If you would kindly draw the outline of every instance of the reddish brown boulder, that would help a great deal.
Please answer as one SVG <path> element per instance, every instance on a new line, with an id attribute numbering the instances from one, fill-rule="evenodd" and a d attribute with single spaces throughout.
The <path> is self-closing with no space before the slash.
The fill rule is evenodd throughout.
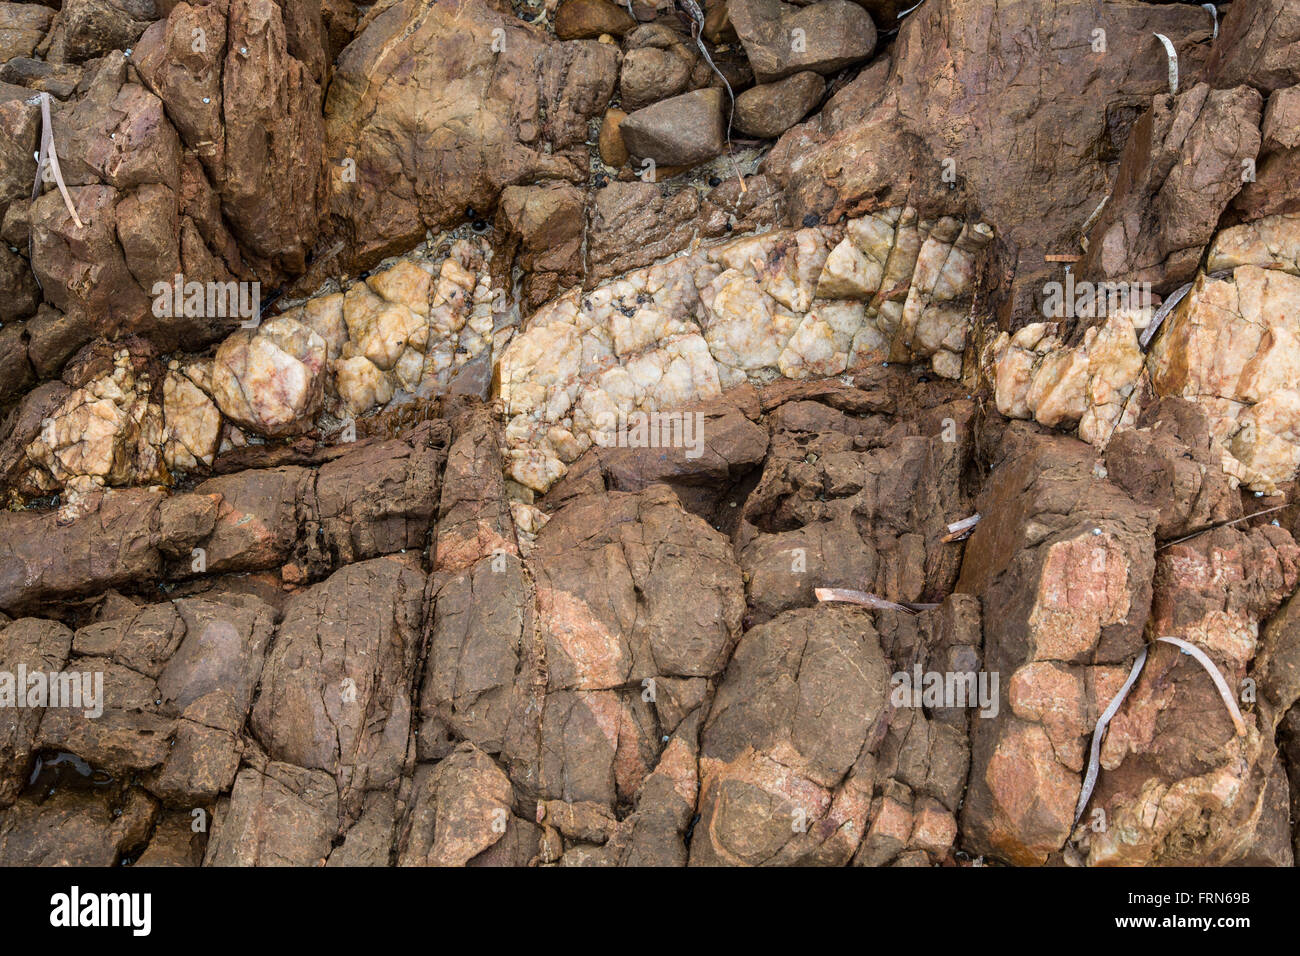
<path id="1" fill-rule="evenodd" d="M 1241 188 L 1260 148 L 1259 130 L 1262 102 L 1257 92 L 1247 87 L 1215 91 L 1203 82 L 1176 97 L 1157 96 L 1151 108 L 1134 126 L 1120 164 L 1115 187 L 1102 214 L 1088 236 L 1088 255 L 1077 267 L 1080 275 L 1099 282 L 1149 282 L 1158 293 L 1167 293 L 1192 278 L 1225 208 Z"/>
<path id="2" fill-rule="evenodd" d="M 564 0 L 555 11 L 554 28 L 556 36 L 563 40 L 584 39 L 596 39 L 605 34 L 620 37 L 636 27 L 636 21 L 623 9 L 608 0 Z"/>
<path id="3" fill-rule="evenodd" d="M 1102 11 L 1082 0 L 1057 5 L 1049 18 L 1037 4 L 927 0 L 926 6 L 903 19 L 888 67 L 874 65 L 843 89 L 820 116 L 787 132 L 768 156 L 763 169 L 786 193 L 790 223 L 812 214 L 832 219 L 866 205 L 875 208 L 905 201 L 930 214 L 972 202 L 1003 244 L 1006 266 L 1012 269 L 1010 315 L 1023 315 L 1035 308 L 1043 283 L 1060 267 L 1044 262 L 1044 255 L 1078 250 L 1079 229 L 1110 189 L 1110 163 L 1126 143 L 1129 127 L 1154 94 L 1168 91 L 1167 65 L 1152 32 L 1168 35 L 1179 51 L 1182 83 L 1193 84 L 1205 60 L 1211 17 L 1197 6 L 1127 2 L 1107 5 Z M 1035 61 L 1044 64 L 1041 83 L 1023 83 L 1023 50 L 1036 50 Z M 1030 161 L 1009 163 L 1007 156 L 1032 155 Z M 998 30 L 987 27 L 995 5 Z"/>
<path id="4" fill-rule="evenodd" d="M 340 813 L 350 822 L 358 818 L 367 791 L 395 791 L 408 759 L 412 691 L 421 627 L 425 579 L 409 556 L 395 556 L 349 565 L 321 583 L 292 596 L 286 604 L 274 645 L 268 655 L 250 725 L 271 758 L 330 775 L 337 783 Z"/>
<path id="5" fill-rule="evenodd" d="M 443 229 L 463 219 L 467 208 L 490 210 L 504 186 L 544 179 L 585 180 L 587 165 L 586 149 L 576 149 L 586 140 L 588 118 L 601 114 L 614 88 L 618 54 L 613 47 L 593 41 L 557 42 L 483 0 L 442 3 L 402 0 L 375 16 L 340 57 L 326 103 L 326 152 L 330 165 L 329 206 L 357 260 L 370 262 L 415 245 L 429 228 Z M 398 78 L 393 82 L 373 84 L 376 73 Z M 431 166 L 424 159 L 435 150 L 440 160 Z"/>

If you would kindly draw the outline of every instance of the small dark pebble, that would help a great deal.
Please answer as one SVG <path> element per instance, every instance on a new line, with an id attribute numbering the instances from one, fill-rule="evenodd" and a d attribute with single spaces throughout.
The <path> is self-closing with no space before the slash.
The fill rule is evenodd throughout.
<path id="1" fill-rule="evenodd" d="M 727 223 L 724 228 L 727 233 L 732 232 L 734 227 L 731 223 Z"/>
<path id="2" fill-rule="evenodd" d="M 465 211 L 465 218 L 472 220 L 478 218 L 478 214 L 476 210 L 472 207 L 467 207 Z"/>
<path id="3" fill-rule="evenodd" d="M 715 188 L 721 185 L 721 180 L 718 176 L 714 175 L 709 178 L 708 183 L 710 187 Z"/>
<path id="4" fill-rule="evenodd" d="M 597 174 L 594 181 L 595 188 L 602 189 L 606 187 L 608 183 L 607 177 L 603 174 Z"/>
<path id="5" fill-rule="evenodd" d="M 811 228 L 820 224 L 820 216 L 814 213 L 809 213 L 803 218 L 802 223 L 805 228 Z"/>
<path id="6" fill-rule="evenodd" d="M 475 219 L 472 224 L 472 229 L 477 233 L 482 233 L 487 231 L 488 227 L 488 223 L 482 219 Z"/>

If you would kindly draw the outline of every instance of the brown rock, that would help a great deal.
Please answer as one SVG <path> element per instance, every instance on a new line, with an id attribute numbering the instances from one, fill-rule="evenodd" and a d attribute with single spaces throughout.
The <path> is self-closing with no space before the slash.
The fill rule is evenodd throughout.
<path id="1" fill-rule="evenodd" d="M 705 14 L 705 18 L 702 33 L 705 39 L 714 44 L 733 42 L 738 40 L 735 30 L 731 23 L 726 0 L 706 0 L 701 5 Z"/>
<path id="2" fill-rule="evenodd" d="M 701 202 L 695 189 L 680 189 L 665 196 L 661 187 L 652 182 L 612 182 L 596 193 L 588 233 L 588 275 L 591 280 L 599 281 L 651 263 L 689 246 L 700 223 Z"/>
<path id="3" fill-rule="evenodd" d="M 709 85 L 714 79 L 714 75 L 698 52 L 698 48 L 680 33 L 661 23 L 650 23 L 639 27 L 626 38 L 627 49 L 620 73 L 620 94 L 622 108 L 631 112 L 677 94 Z"/>
<path id="4" fill-rule="evenodd" d="M 425 581 L 424 575 L 399 556 L 368 561 L 345 567 L 320 584 L 293 595 L 287 602 L 274 646 L 267 659 L 250 725 L 270 756 L 315 771 L 323 771 L 337 780 L 340 811 L 351 821 L 359 817 L 365 792 L 395 790 L 407 756 L 411 704 Z"/>
<path id="5" fill-rule="evenodd" d="M 1207 65 L 1207 72 L 1216 87 L 1229 87 L 1247 83 L 1267 92 L 1300 83 L 1300 64 L 1296 64 L 1293 52 L 1295 44 L 1300 40 L 1300 13 L 1286 0 L 1261 0 L 1255 3 L 1230 7 L 1221 24 L 1219 37 L 1215 41 L 1212 55 Z"/>
<path id="6" fill-rule="evenodd" d="M 247 767 L 240 771 L 230 795 L 219 802 L 204 860 L 206 866 L 315 866 L 323 862 L 330 853 L 331 843 L 338 829 L 338 797 L 333 779 L 326 772 L 306 770 L 286 763 L 268 762 L 263 770 Z"/>
<path id="7" fill-rule="evenodd" d="M 196 867 L 201 865 L 206 845 L 206 833 L 194 831 L 195 817 L 188 811 L 167 811 L 162 813 L 146 848 L 133 865 L 140 867 Z"/>
<path id="8" fill-rule="evenodd" d="M 237 737 L 247 718 L 274 620 L 274 610 L 254 597 L 219 602 L 196 599 L 146 606 L 129 615 L 79 629 L 71 645 L 78 661 L 74 670 L 104 674 L 100 714 L 76 708 L 50 708 L 43 721 L 37 743 L 45 750 L 71 752 L 115 776 L 142 775 L 153 794 L 172 804 L 189 805 L 214 799 L 233 784 L 242 749 Z"/>
<path id="9" fill-rule="evenodd" d="M 1021 865 L 1043 862 L 1070 837 L 1084 764 L 1084 742 L 1102 709 L 1109 703 L 1142 644 L 1154 570 L 1154 512 L 1136 504 L 1120 489 L 1094 475 L 1091 447 L 1072 439 L 1036 435 L 1016 423 L 1003 438 L 1005 457 L 990 491 L 977 509 L 983 516 L 967 546 L 958 591 L 978 594 L 985 607 L 1000 609 L 985 619 L 984 669 L 1001 674 L 1003 701 L 997 720 L 972 720 L 972 779 L 961 817 L 964 847 Z"/>
<path id="10" fill-rule="evenodd" d="M 45 799 L 24 798 L 6 812 L 0 826 L 0 866 L 60 866 L 111 867 L 119 864 L 125 852 L 141 844 L 149 835 L 159 808 L 149 796 L 134 787 L 121 798 L 107 790 L 57 789 Z"/>
<path id="11" fill-rule="evenodd" d="M 760 85 L 740 93 L 736 99 L 734 128 L 747 135 L 764 139 L 775 138 L 800 121 L 820 100 L 825 88 L 825 81 L 816 72 L 800 72 L 774 83 Z"/>
<path id="12" fill-rule="evenodd" d="M 617 170 L 627 163 L 630 156 L 621 136 L 620 127 L 622 121 L 628 114 L 621 109 L 611 108 L 604 113 L 599 134 L 599 150 L 602 161 Z"/>
<path id="13" fill-rule="evenodd" d="M 821 0 L 808 6 L 796 6 L 776 0 L 728 0 L 728 12 L 752 65 L 757 82 L 766 83 L 806 70 L 829 74 L 851 64 L 867 59 L 875 48 L 876 29 L 869 14 L 859 5 L 848 0 Z"/>
<path id="14" fill-rule="evenodd" d="M 453 6 L 405 0 L 384 9 L 367 24 L 339 58 L 326 105 L 330 209 L 340 219 L 355 259 L 371 262 L 415 245 L 429 228 L 442 229 L 463 219 L 466 208 L 491 209 L 504 186 L 550 179 L 585 181 L 588 165 L 585 147 L 588 119 L 603 112 L 616 82 L 618 50 L 594 41 L 559 41 L 480 0 Z M 382 83 L 373 82 L 376 75 L 388 76 L 394 57 L 414 64 L 414 70 Z M 355 160 L 355 182 L 343 177 L 343 160 Z M 424 159 L 433 149 L 439 158 L 435 177 Z M 415 122 L 409 121 L 411 102 L 422 102 Z M 502 42 L 494 41 L 493 30 L 504 30 Z"/>
<path id="15" fill-rule="evenodd" d="M 7 402 L 16 397 L 33 383 L 34 379 L 28 357 L 23 326 L 14 324 L 0 330 L 0 403 Z"/>
<path id="16" fill-rule="evenodd" d="M 451 756 L 434 766 L 423 765 L 415 771 L 413 798 L 399 844 L 398 866 L 463 866 L 505 837 L 513 796 L 510 779 L 487 755 L 470 744 L 462 744 Z"/>
<path id="17" fill-rule="evenodd" d="M 1202 408 L 1178 398 L 1163 398 L 1145 411 L 1136 428 L 1118 430 L 1104 449 L 1108 476 L 1141 504 L 1159 509 L 1158 537 L 1164 541 L 1241 516 L 1241 500 L 1222 468 L 1222 456 Z"/>
<path id="18" fill-rule="evenodd" d="M 620 131 L 629 153 L 637 159 L 650 159 L 660 166 L 686 165 L 707 160 L 721 153 L 724 147 L 724 92 L 715 88 L 708 88 L 676 96 L 630 114 L 620 125 Z"/>
<path id="19" fill-rule="evenodd" d="M 54 10 L 42 5 L 31 3 L 0 3 L 0 63 L 21 57 L 30 57 L 43 38 L 55 14 Z"/>
<path id="20" fill-rule="evenodd" d="M 1080 275 L 1102 281 L 1151 282 L 1157 292 L 1168 293 L 1192 277 L 1227 205 L 1243 186 L 1243 163 L 1252 161 L 1259 150 L 1260 95 L 1248 87 L 1212 91 L 1207 84 L 1200 84 L 1177 97 L 1157 96 L 1151 109 L 1135 124 L 1121 161 L 1115 190 L 1089 236 L 1088 256 L 1077 267 Z"/>
<path id="21" fill-rule="evenodd" d="M 502 193 L 497 217 L 498 227 L 506 238 L 507 257 L 513 255 L 514 264 L 527 273 L 553 273 L 558 288 L 563 289 L 578 283 L 582 269 L 582 247 L 585 230 L 585 198 L 582 190 L 569 184 L 553 183 L 547 185 L 507 187 Z"/>
<path id="22" fill-rule="evenodd" d="M 60 8 L 50 32 L 47 58 L 54 63 L 83 62 L 112 51 L 130 48 L 156 14 L 154 4 L 137 0 L 67 0 Z"/>
<path id="23" fill-rule="evenodd" d="M 1110 167 L 1140 111 L 1128 105 L 1168 91 L 1166 63 L 1155 51 L 1153 32 L 1165 33 L 1178 48 L 1184 84 L 1192 84 L 1208 53 L 1202 43 L 1211 18 L 1197 6 L 1128 3 L 1107 6 L 1100 20 L 1093 5 L 1068 0 L 1046 26 L 1031 4 L 997 5 L 996 53 L 988 48 L 988 19 L 995 5 L 985 0 L 926 0 L 926 7 L 902 20 L 889 65 L 872 65 L 836 95 L 819 116 L 787 133 L 774 147 L 762 168 L 786 194 L 788 220 L 797 223 L 810 213 L 834 219 L 868 198 L 873 208 L 904 201 L 923 209 L 950 209 L 969 198 L 996 233 L 1011 274 L 1009 314 L 1024 315 L 1035 309 L 1045 281 L 1059 277 L 1059 266 L 1044 262 L 1044 255 L 1078 248 L 1078 229 L 1107 194 L 1112 175 Z M 1029 46 L 1038 51 L 1047 67 L 1045 85 L 1024 86 L 1015 51 Z M 1046 144 L 1030 164 L 1007 163 L 1028 142 Z M 1105 29 L 1108 45 L 1105 54 L 1092 51 L 1092 30 Z M 976 116 L 996 117 L 975 136 L 971 123 Z M 945 159 L 956 180 L 944 182 Z"/>
<path id="24" fill-rule="evenodd" d="M 63 670 L 71 647 L 72 633 L 64 626 L 56 622 L 23 617 L 0 628 L 0 664 L 8 675 L 17 675 L 20 666 L 30 672 L 50 673 Z M 0 806 L 11 804 L 25 785 L 32 757 L 36 752 L 35 739 L 45 709 L 40 707 L 16 707 L 11 704 L 5 707 L 6 718 L 0 726 Z M 26 694 L 26 688 L 19 685 L 14 688 L 17 693 Z"/>
<path id="25" fill-rule="evenodd" d="M 701 734 L 700 820 L 691 844 L 691 865 L 846 863 L 860 842 L 870 803 L 869 784 L 863 780 L 861 754 L 868 750 L 870 730 L 887 702 L 888 668 L 866 611 L 854 608 L 822 606 L 791 611 L 749 631 L 737 648 Z"/>
<path id="26" fill-rule="evenodd" d="M 596 39 L 605 34 L 621 37 L 636 27 L 637 23 L 625 10 L 606 0 L 564 0 L 555 12 L 554 27 L 556 36 L 563 40 L 584 39 Z"/>
<path id="27" fill-rule="evenodd" d="M 37 105 L 26 102 L 32 94 L 21 86 L 13 86 L 5 82 L 0 88 L 0 128 L 4 134 L 0 139 L 0 215 L 4 215 L 14 200 L 23 200 L 18 206 L 25 208 L 36 172 L 35 153 L 39 148 L 39 135 L 40 111 Z M 8 238 L 11 243 L 17 238 Z"/>

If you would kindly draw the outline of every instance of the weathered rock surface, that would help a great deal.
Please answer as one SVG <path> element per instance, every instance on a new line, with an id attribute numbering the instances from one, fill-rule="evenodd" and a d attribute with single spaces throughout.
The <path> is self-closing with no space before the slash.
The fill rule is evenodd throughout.
<path id="1" fill-rule="evenodd" d="M 1300 25 L 1290 0 L 1232 3 L 1219 24 L 1197 4 L 1005 0 L 706 0 L 700 6 L 577 0 L 511 6 L 502 0 L 211 0 L 65 0 L 58 8 L 0 2 L 0 676 L 0 863 L 170 866 L 1293 865 L 1300 776 L 1299 366 L 1300 174 Z M 44 131 L 53 134 L 68 195 L 34 163 Z M 1094 728 L 1141 655 L 1145 663 L 1100 740 Z M 1213 672 L 1160 637 L 1191 642 Z M 1177 90 L 1160 40 L 1177 48 Z"/>
<path id="2" fill-rule="evenodd" d="M 1257 91 L 1245 86 L 1229 90 L 1213 90 L 1203 82 L 1176 97 L 1156 96 L 1151 110 L 1135 123 L 1117 174 L 1117 186 L 1089 237 L 1089 256 L 1078 266 L 1079 275 L 1104 281 L 1148 282 L 1159 292 L 1169 292 L 1192 277 L 1223 211 L 1242 186 L 1260 148 L 1259 126 L 1262 104 Z"/>
<path id="3" fill-rule="evenodd" d="M 650 412 L 672 412 L 742 383 L 834 375 L 855 367 L 872 354 L 905 361 L 927 357 L 938 374 L 955 379 L 960 375 L 970 293 L 978 270 L 978 253 L 992 237 L 986 225 L 948 219 L 918 222 L 914 209 L 894 209 L 850 223 L 844 230 L 820 227 L 737 240 L 636 272 L 586 294 L 571 293 L 537 311 L 499 359 L 501 394 L 510 422 L 506 432 L 512 477 L 539 492 L 548 488 L 592 444 L 614 444 L 626 426 L 662 429 L 665 419 L 650 419 Z M 694 439 L 681 436 L 651 443 L 655 447 Z"/>
<path id="4" fill-rule="evenodd" d="M 685 166 L 694 164 L 716 157 L 724 149 L 725 95 L 720 89 L 710 88 L 674 96 L 630 113 L 620 124 L 619 129 L 624 145 L 635 160 L 649 159 L 662 166 Z"/>
<path id="5" fill-rule="evenodd" d="M 1099 11 L 1093 5 L 1072 0 L 1047 12 L 1029 2 L 972 3 L 962 0 L 928 4 L 902 20 L 890 62 L 877 61 L 841 90 L 818 116 L 786 133 L 765 161 L 764 170 L 787 194 L 789 222 L 799 222 L 810 213 L 833 220 L 842 214 L 907 202 L 931 214 L 973 204 L 1005 245 L 1006 267 L 1011 270 L 1009 314 L 1024 316 L 1040 303 L 1044 282 L 1060 276 L 1044 255 L 1077 251 L 1080 228 L 1111 189 L 1111 165 L 1124 148 L 1132 124 L 1155 95 L 1168 91 L 1167 67 L 1154 31 L 1168 36 L 1178 49 L 1184 87 L 1192 86 L 1208 55 L 1209 15 L 1197 6 L 1119 2 Z M 1027 62 L 1047 64 L 1030 83 L 1023 80 Z M 1105 31 L 1105 53 L 1094 49 L 1095 30 Z M 1012 155 L 1033 156 L 1027 162 L 1007 162 Z"/>
<path id="6" fill-rule="evenodd" d="M 778 82 L 756 86 L 737 95 L 735 111 L 735 127 L 742 133 L 760 138 L 775 138 L 803 119 L 820 100 L 825 89 L 825 81 L 815 72 L 800 72 Z"/>
<path id="7" fill-rule="evenodd" d="M 810 5 L 794 5 L 775 0 L 729 0 L 728 13 L 749 58 L 758 82 L 766 83 L 806 70 L 829 74 L 870 56 L 876 44 L 876 29 L 871 17 L 861 6 L 848 0 L 821 0 Z"/>
<path id="8" fill-rule="evenodd" d="M 556 8 L 554 23 L 555 35 L 563 40 L 588 39 L 597 39 L 604 34 L 621 36 L 635 28 L 636 22 L 624 9 L 606 0 L 565 0 Z"/>
<path id="9" fill-rule="evenodd" d="M 618 54 L 613 47 L 590 40 L 556 42 L 486 0 L 439 2 L 404 0 L 377 12 L 339 59 L 325 104 L 329 207 L 354 260 L 369 263 L 413 247 L 429 228 L 444 229 L 462 219 L 467 208 L 488 209 L 504 186 L 548 179 L 575 181 L 585 178 L 587 119 L 602 114 L 617 81 Z M 422 161 L 430 151 L 437 151 L 437 164 Z M 372 84 L 375 74 L 391 78 L 386 83 Z"/>

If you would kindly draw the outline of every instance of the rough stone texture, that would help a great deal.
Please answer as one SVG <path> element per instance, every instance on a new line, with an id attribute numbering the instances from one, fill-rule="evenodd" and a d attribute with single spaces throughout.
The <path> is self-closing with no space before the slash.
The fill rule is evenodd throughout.
<path id="1" fill-rule="evenodd" d="M 94 593 L 113 587 L 187 577 L 194 573 L 256 571 L 281 567 L 292 557 L 292 574 L 322 574 L 339 565 L 408 549 L 422 548 L 438 501 L 440 474 L 446 451 L 446 427 L 433 423 L 416 427 L 403 437 L 368 442 L 316 469 L 293 466 L 246 470 L 201 482 L 193 491 L 168 496 L 161 488 L 91 491 L 80 501 L 55 512 L 5 512 L 1 514 L 0 608 L 19 611 L 53 601 Z"/>
<path id="2" fill-rule="evenodd" d="M 25 3 L 2 3 L 0 7 L 0 61 L 7 61 L 19 57 L 30 57 L 43 38 L 56 12 L 42 5 Z"/>
<path id="3" fill-rule="evenodd" d="M 1048 427 L 1073 428 L 1077 423 L 1079 437 L 1095 445 L 1105 445 L 1119 425 L 1130 425 L 1138 405 L 1129 403 L 1144 362 L 1130 311 L 1117 311 L 1108 315 L 1103 324 L 1089 328 L 1080 345 L 1065 349 L 1046 323 L 1031 323 L 1012 336 L 1002 333 L 992 347 L 995 359 L 995 394 L 998 411 L 1012 418 L 1031 418 Z"/>
<path id="4" fill-rule="evenodd" d="M 352 564 L 288 601 L 262 677 L 260 693 L 252 714 L 251 727 L 271 758 L 331 774 L 336 782 L 340 813 L 349 818 L 359 815 L 363 795 L 370 791 L 395 789 L 407 757 L 411 691 L 418 646 L 425 576 L 399 556 Z"/>
<path id="5" fill-rule="evenodd" d="M 1127 865 L 1216 864 L 1292 865 L 1286 802 L 1277 797 L 1283 774 L 1268 725 L 1248 713 L 1246 736 L 1239 737 L 1214 685 L 1201 666 L 1173 646 L 1156 645 L 1141 676 L 1113 724 L 1102 750 L 1103 771 L 1092 805 L 1103 809 L 1108 823 L 1103 832 L 1088 831 L 1080 846 L 1091 864 Z M 1284 530 L 1267 527 L 1247 533 L 1230 527 L 1162 551 L 1157 560 L 1151 627 L 1154 634 L 1179 636 L 1196 644 L 1214 660 L 1233 689 L 1239 686 L 1256 648 L 1258 626 L 1297 585 L 1299 549 Z"/>
<path id="6" fill-rule="evenodd" d="M 556 183 L 545 186 L 508 187 L 503 191 L 498 212 L 498 225 L 507 236 L 507 249 L 514 249 L 514 264 L 529 274 L 525 281 L 536 292 L 528 296 L 531 304 L 539 305 L 557 289 L 566 289 L 578 283 L 583 271 L 583 247 L 585 228 L 585 204 L 583 192 L 572 185 Z"/>
<path id="7" fill-rule="evenodd" d="M 1294 475 L 1300 463 L 1300 445 L 1296 441 L 1300 394 L 1293 364 L 1294 348 L 1289 345 L 1300 333 L 1295 327 L 1295 303 L 1300 296 L 1300 279 L 1282 271 L 1240 265 L 1225 280 L 1201 276 L 1178 307 L 1151 351 L 1152 382 L 1158 395 L 1178 395 L 1206 406 L 1213 433 L 1225 449 L 1225 469 L 1252 488 L 1269 491 Z"/>
<path id="8" fill-rule="evenodd" d="M 1295 45 L 1300 38 L 1300 12 L 1285 0 L 1262 0 L 1257 3 L 1231 8 L 1221 24 L 1220 41 L 1216 44 L 1206 69 L 1217 87 L 1225 87 L 1248 83 L 1262 90 L 1269 91 L 1300 82 L 1300 67 L 1294 56 Z"/>
<path id="9" fill-rule="evenodd" d="M 636 414 L 679 409 L 742 383 L 833 375 L 855 367 L 873 353 L 904 361 L 927 358 L 940 376 L 959 378 L 967 325 L 965 305 L 978 271 L 978 253 L 992 238 L 987 226 L 945 218 L 937 223 L 917 221 L 914 209 L 895 209 L 851 223 L 843 230 L 822 227 L 741 239 L 636 272 L 587 294 L 571 293 L 537 311 L 504 351 L 499 368 L 501 394 L 510 422 L 506 431 L 512 477 L 539 492 L 549 488 L 589 446 L 622 441 L 615 433 Z"/>
<path id="10" fill-rule="evenodd" d="M 869 14 L 859 5 L 848 0 L 822 0 L 806 6 L 783 3 L 779 0 L 728 0 L 728 13 L 749 58 L 758 82 L 767 83 L 807 69 L 826 75 L 869 57 L 875 47 L 876 29 Z"/>
<path id="11" fill-rule="evenodd" d="M 466 208 L 488 209 L 503 186 L 545 179 L 577 180 L 584 177 L 587 151 L 575 149 L 587 139 L 587 118 L 601 114 L 615 86 L 618 56 L 614 48 L 592 40 L 557 42 L 485 0 L 430 3 L 425 0 L 402 0 L 375 15 L 339 59 L 325 106 L 330 208 L 354 260 L 368 262 L 408 249 L 424 237 L 427 228 L 442 229 L 462 219 Z M 344 159 L 355 161 L 355 181 L 344 178 Z M 440 161 L 430 166 L 421 159 L 434 150 Z M 493 30 L 504 30 L 502 42 L 494 44 Z M 376 73 L 390 78 L 376 85 L 370 79 Z"/>
<path id="12" fill-rule="evenodd" d="M 724 147 L 725 95 L 720 89 L 710 88 L 674 96 L 630 113 L 620 124 L 619 129 L 624 145 L 635 160 L 649 159 L 662 166 L 687 166 L 710 159 L 722 152 Z"/>
<path id="13" fill-rule="evenodd" d="M 631 112 L 687 91 L 710 85 L 715 76 L 704 61 L 696 46 L 680 33 L 661 23 L 653 22 L 636 28 L 626 39 L 626 50 L 620 70 L 619 91 L 622 109 Z"/>
<path id="14" fill-rule="evenodd" d="M 622 36 L 636 27 L 636 22 L 624 9 L 606 0 L 564 0 L 555 11 L 554 27 L 556 36 L 563 40 L 586 39 L 597 39 L 604 34 Z"/>
<path id="15" fill-rule="evenodd" d="M 333 779 L 325 772 L 305 770 L 288 764 L 271 762 L 262 771 L 248 766 L 237 776 L 230 796 L 219 801 L 204 861 L 208 866 L 314 866 L 326 861 L 337 827 L 338 800 Z"/>
<path id="16" fill-rule="evenodd" d="M 1296 543 L 1300 233 L 1297 22 L 1289 0 L 1232 3 L 1214 39 L 1209 14 L 1194 4 L 931 0 L 909 11 L 896 0 L 705 0 L 701 49 L 684 6 L 592 0 L 513 6 L 498 0 L 212 0 L 64 0 L 59 9 L 0 3 L 0 683 L 0 863 L 173 866 L 1292 865 L 1300 800 L 1300 549 Z M 13 671 L 102 677 L 98 702 L 10 698 Z M 1147 665 L 1106 731 L 1087 815 L 1074 821 L 1094 725 L 1143 649 Z M 32 201 L 41 91 L 51 94 L 52 129 L 79 227 L 48 176 Z M 1184 638 L 1213 659 L 1243 711 L 1239 728 L 1203 667 L 1158 637 Z M 1090 281 L 1154 284 L 1157 299 L 1111 303 Z M 1178 47 L 1181 92 L 1170 96 L 1158 31 Z M 1191 292 L 1154 328 L 1155 305 L 1186 282 Z M 723 134 L 729 102 L 709 56 L 739 98 L 731 137 Z M 232 292 L 248 309 L 214 309 L 205 298 Z"/>
<path id="17" fill-rule="evenodd" d="M 1000 719 L 971 721 L 972 775 L 961 824 L 966 849 L 1023 865 L 1044 862 L 1070 838 L 1091 727 L 1122 682 L 1143 640 L 1143 627 L 1152 601 L 1155 515 L 1109 482 L 1095 478 L 1090 447 L 1073 439 L 1039 436 L 1013 425 L 995 483 L 978 506 L 982 518 L 970 540 L 957 590 L 978 595 L 986 608 L 999 608 L 987 617 L 984 630 L 984 667 L 1002 674 Z"/>
<path id="18" fill-rule="evenodd" d="M 1257 91 L 1245 86 L 1229 90 L 1213 90 L 1204 82 L 1175 97 L 1157 95 L 1150 110 L 1133 126 L 1108 204 L 1089 236 L 1089 256 L 1078 266 L 1079 275 L 1101 281 L 1150 282 L 1157 292 L 1167 293 L 1192 278 L 1223 211 L 1243 185 L 1247 166 L 1259 153 L 1261 100 Z"/>
<path id="19" fill-rule="evenodd" d="M 65 5 L 61 5 L 47 40 L 47 55 L 52 62 L 84 61 L 116 49 L 128 48 L 157 14 L 154 0 L 71 0 Z"/>
<path id="20" fill-rule="evenodd" d="M 249 712 L 275 617 L 273 609 L 256 598 L 228 598 L 222 601 L 191 599 L 143 607 L 133 613 L 79 629 L 73 638 L 67 670 L 104 673 L 103 715 L 89 717 L 84 710 L 49 707 L 44 715 L 36 742 L 42 750 L 72 752 L 115 777 L 140 774 L 148 791 L 169 804 L 187 808 L 213 800 L 232 785 L 244 749 L 239 736 Z"/>
<path id="21" fill-rule="evenodd" d="M 821 99 L 825 88 L 825 81 L 815 72 L 801 72 L 774 83 L 757 86 L 738 95 L 735 110 L 735 128 L 742 133 L 760 138 L 775 138 L 802 120 Z"/>
<path id="22" fill-rule="evenodd" d="M 1152 95 L 1168 91 L 1167 67 L 1152 32 L 1168 35 L 1178 50 L 1184 86 L 1190 87 L 1207 57 L 1210 17 L 1197 6 L 1119 2 L 1100 8 L 1083 0 L 1070 0 L 1048 9 L 1026 0 L 972 3 L 967 0 L 927 0 L 927 6 L 902 20 L 890 62 L 873 64 L 837 94 L 819 116 L 785 134 L 764 163 L 764 171 L 787 193 L 789 222 L 799 222 L 810 213 L 833 220 L 841 214 L 909 202 L 931 215 L 975 205 L 1004 245 L 1003 262 L 1011 272 L 1007 316 L 1024 316 L 1039 303 L 1044 282 L 1059 277 L 1059 267 L 1044 261 L 1044 255 L 1077 251 L 1080 228 L 1111 188 L 1111 164 L 1124 148 L 1132 122 L 1146 109 Z M 1093 51 L 1093 30 L 1105 30 L 1106 52 Z M 1047 63 L 1026 82 L 1026 65 Z M 1027 157 L 1023 162 L 1007 162 L 1009 156 Z"/>

